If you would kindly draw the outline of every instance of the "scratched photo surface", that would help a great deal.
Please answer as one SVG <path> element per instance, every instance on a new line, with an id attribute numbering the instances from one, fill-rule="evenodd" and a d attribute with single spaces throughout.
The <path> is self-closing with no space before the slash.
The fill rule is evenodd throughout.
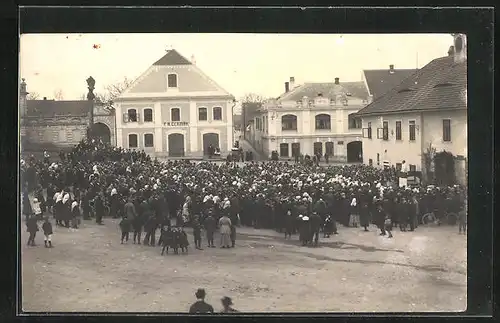
<path id="1" fill-rule="evenodd" d="M 234 312 L 390 312 L 465 311 L 467 302 L 467 35 L 460 34 L 22 34 L 20 40 L 20 67 L 19 92 L 21 212 L 19 218 L 22 312 L 181 312 L 185 313 Z"/>

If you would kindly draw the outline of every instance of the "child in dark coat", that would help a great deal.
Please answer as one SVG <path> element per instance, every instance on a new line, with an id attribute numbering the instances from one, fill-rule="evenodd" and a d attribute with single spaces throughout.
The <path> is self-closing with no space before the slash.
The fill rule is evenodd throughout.
<path id="1" fill-rule="evenodd" d="M 42 227 L 44 234 L 44 243 L 46 248 L 53 248 L 51 239 L 53 232 L 52 225 L 48 217 L 45 217 L 45 220 L 42 226 Z"/>
<path id="2" fill-rule="evenodd" d="M 36 216 L 32 215 L 30 216 L 29 216 L 26 222 L 27 230 L 27 231 L 29 234 L 29 236 L 27 244 L 29 246 L 35 246 L 35 242 L 36 232 L 39 231 L 37 220 Z"/>
<path id="3" fill-rule="evenodd" d="M 121 221 L 119 225 L 122 233 L 121 238 L 121 244 L 125 243 L 124 242 L 124 239 L 127 243 L 129 239 L 129 233 L 131 229 L 131 222 L 128 218 L 127 216 L 124 216 Z"/>

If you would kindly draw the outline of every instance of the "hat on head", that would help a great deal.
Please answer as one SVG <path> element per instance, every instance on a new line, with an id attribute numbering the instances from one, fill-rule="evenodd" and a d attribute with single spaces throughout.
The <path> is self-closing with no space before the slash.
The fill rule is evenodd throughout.
<path id="1" fill-rule="evenodd" d="M 202 288 L 198 288 L 195 294 L 195 296 L 199 299 L 201 299 L 205 297 L 206 295 L 206 293 L 204 289 Z"/>

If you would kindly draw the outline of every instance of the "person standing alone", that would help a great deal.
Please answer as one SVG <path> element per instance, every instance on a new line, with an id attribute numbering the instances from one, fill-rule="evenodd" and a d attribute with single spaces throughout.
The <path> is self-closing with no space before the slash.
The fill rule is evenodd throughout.
<path id="1" fill-rule="evenodd" d="M 191 306 L 189 310 L 190 315 L 191 314 L 199 314 L 214 313 L 214 308 L 209 304 L 205 302 L 206 293 L 204 289 L 199 288 L 196 292 L 195 295 L 197 299 L 197 301 L 193 304 Z"/>

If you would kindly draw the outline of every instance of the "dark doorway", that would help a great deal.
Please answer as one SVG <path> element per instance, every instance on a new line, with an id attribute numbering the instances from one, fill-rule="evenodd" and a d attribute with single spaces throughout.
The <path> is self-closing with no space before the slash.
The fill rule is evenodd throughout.
<path id="1" fill-rule="evenodd" d="M 331 156 L 335 155 L 334 154 L 334 143 L 330 141 L 325 143 L 325 148 L 326 152 L 325 150 L 326 155 Z"/>
<path id="2" fill-rule="evenodd" d="M 300 150 L 300 143 L 292 143 L 291 147 L 292 151 L 292 157 L 297 157 L 295 156 L 299 157 L 301 153 Z"/>
<path id="3" fill-rule="evenodd" d="M 91 131 L 91 136 L 96 139 L 101 139 L 103 143 L 111 144 L 111 132 L 109 127 L 102 123 L 98 122 L 93 124 Z"/>
<path id="4" fill-rule="evenodd" d="M 360 141 L 354 141 L 347 144 L 347 162 L 362 162 L 362 142 Z"/>
<path id="5" fill-rule="evenodd" d="M 318 155 L 322 156 L 323 154 L 323 146 L 322 142 L 315 142 L 313 145 L 314 155 Z"/>
<path id="6" fill-rule="evenodd" d="M 173 134 L 168 135 L 168 149 L 169 157 L 184 157 L 185 153 L 184 140 L 184 134 L 175 133 Z"/>
<path id="7" fill-rule="evenodd" d="M 205 133 L 207 134 L 203 134 L 203 147 L 204 155 L 208 155 L 208 148 L 211 144 L 213 147 L 214 148 L 219 148 L 220 150 L 219 143 L 219 135 L 215 133 Z"/>

